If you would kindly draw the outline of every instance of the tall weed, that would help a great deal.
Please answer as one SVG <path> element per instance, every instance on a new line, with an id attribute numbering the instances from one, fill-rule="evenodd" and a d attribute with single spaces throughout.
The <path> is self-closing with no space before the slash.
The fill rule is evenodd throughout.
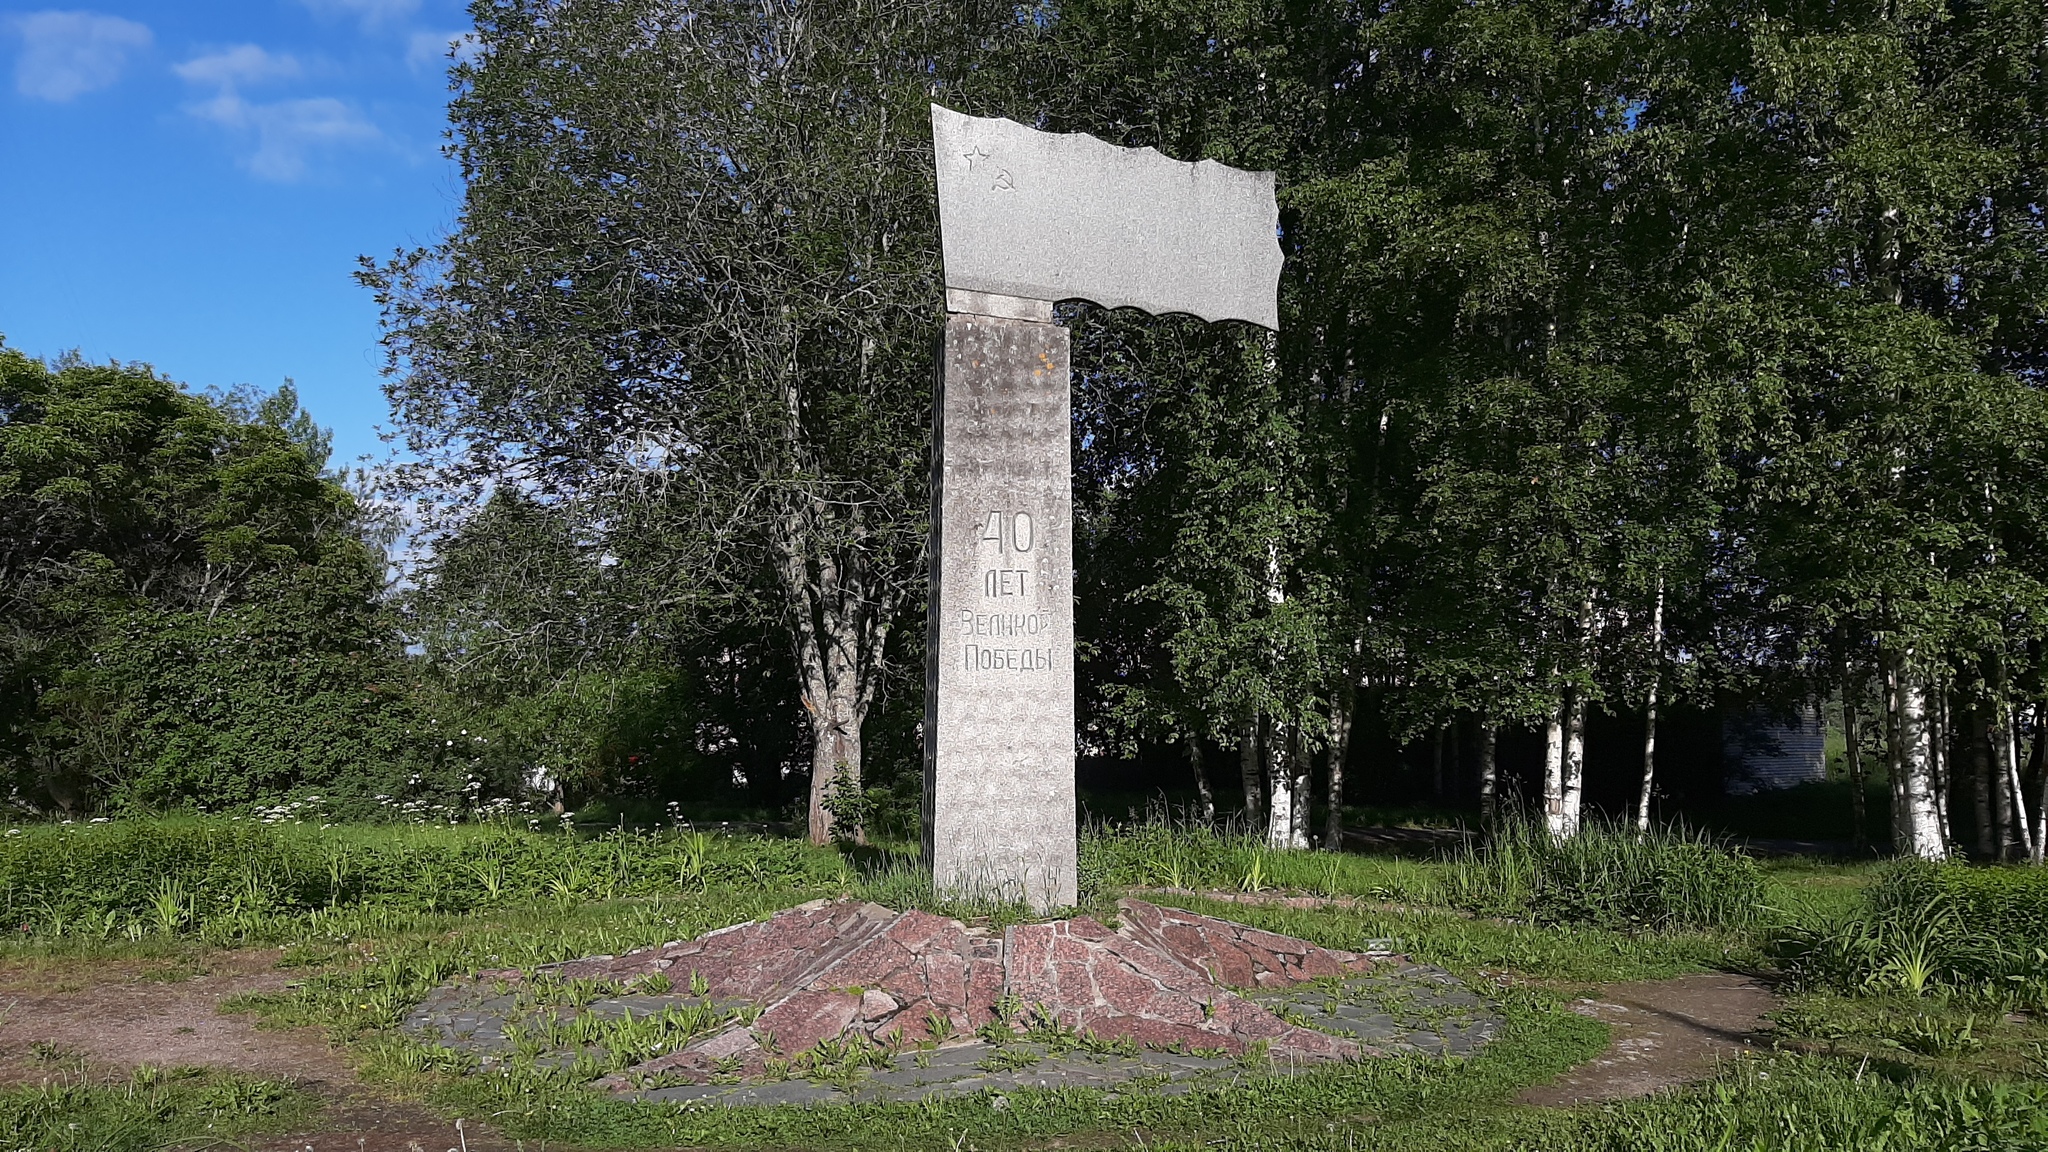
<path id="1" fill-rule="evenodd" d="M 1857 915 L 1785 926 L 1773 940 L 1773 950 L 1796 986 L 1857 994 L 1896 993 L 1915 995 L 1966 990 L 2033 1007 L 2048 1006 L 2048 875 L 2033 869 L 1908 861 L 1889 863 L 1867 893 Z"/>
<path id="2" fill-rule="evenodd" d="M 1745 853 L 1719 844 L 1703 832 L 1672 825 L 1639 832 L 1632 824 L 1604 819 L 1588 819 L 1574 838 L 1554 838 L 1543 824 L 1525 813 L 1507 818 L 1483 844 L 1467 846 L 1452 857 L 1444 883 L 1449 903 L 1485 914 L 1528 915 L 1543 923 L 1580 924 L 1612 929 L 1741 928 L 1754 923 L 1762 903 L 1762 872 Z"/>
<path id="3" fill-rule="evenodd" d="M 1158 808 L 1141 819 L 1119 824 L 1093 823 L 1082 835 L 1081 857 L 1084 891 L 1139 887 L 1256 892 L 1274 890 L 1463 909 L 1472 913 L 1623 930 L 1745 927 L 1755 922 L 1763 899 L 1763 874 L 1748 856 L 1684 827 L 1662 827 L 1640 834 L 1631 824 L 1588 820 L 1576 837 L 1559 841 L 1527 814 L 1509 817 L 1485 842 L 1469 843 L 1435 862 L 1338 853 L 1269 850 L 1259 834 L 1234 828 L 1217 830 Z"/>

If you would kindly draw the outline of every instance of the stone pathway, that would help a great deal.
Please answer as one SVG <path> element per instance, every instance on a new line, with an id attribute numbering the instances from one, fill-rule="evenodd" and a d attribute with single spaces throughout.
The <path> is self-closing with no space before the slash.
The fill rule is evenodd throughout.
<path id="1" fill-rule="evenodd" d="M 1491 1039 L 1500 1016 L 1449 974 L 1392 955 L 1345 952 L 1193 913 L 1125 899 L 1116 931 L 1088 917 L 1010 927 L 999 936 L 923 912 L 898 913 L 872 904 L 818 902 L 698 938 L 619 956 L 568 962 L 532 972 L 491 971 L 435 991 L 408 1016 L 405 1029 L 491 1066 L 524 1061 L 579 1070 L 613 1093 L 640 1099 L 755 1104 L 917 1098 L 999 1089 L 1058 1086 L 1183 1092 L 1197 1083 L 1341 1060 L 1411 1054 L 1464 1055 Z"/>

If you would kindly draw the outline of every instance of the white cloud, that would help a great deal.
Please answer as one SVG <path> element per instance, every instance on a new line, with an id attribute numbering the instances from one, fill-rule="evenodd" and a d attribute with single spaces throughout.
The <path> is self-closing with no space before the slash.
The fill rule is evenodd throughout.
<path id="1" fill-rule="evenodd" d="M 419 0 L 300 0 L 306 7 L 322 15 L 350 16 L 358 19 L 365 28 L 374 28 L 409 16 L 419 8 Z"/>
<path id="2" fill-rule="evenodd" d="M 413 32 L 409 38 L 406 62 L 416 72 L 431 66 L 439 66 L 448 59 L 452 47 L 455 62 L 471 62 L 478 56 L 479 46 L 473 31 L 455 32 Z"/>
<path id="3" fill-rule="evenodd" d="M 241 139 L 250 149 L 241 161 L 255 176 L 285 183 L 305 176 L 314 152 L 327 148 L 372 143 L 382 138 L 382 132 L 352 105 L 334 97 L 312 97 L 264 102 L 247 100 L 239 91 L 244 85 L 295 78 L 303 73 L 299 60 L 288 54 L 270 52 L 254 44 L 243 44 L 178 64 L 173 71 L 191 84 L 215 89 L 212 98 L 185 105 L 188 115 L 217 125 Z"/>
<path id="4" fill-rule="evenodd" d="M 302 70 L 298 60 L 289 54 L 271 53 L 256 45 L 244 44 L 214 54 L 201 56 L 177 65 L 172 70 L 188 82 L 217 85 L 224 88 L 273 80 L 298 77 Z"/>
<path id="5" fill-rule="evenodd" d="M 15 69 L 16 90 L 25 96 L 60 103 L 116 83 L 132 54 L 148 49 L 154 41 L 148 26 L 121 18 L 92 12 L 48 10 L 19 16 L 9 21 L 24 41 Z"/>
<path id="6" fill-rule="evenodd" d="M 266 103 L 250 103 L 230 89 L 224 89 L 213 99 L 186 107 L 193 116 L 218 124 L 254 142 L 254 149 L 243 161 L 254 176 L 286 183 L 301 178 L 307 171 L 311 152 L 321 148 L 376 142 L 383 133 L 350 105 L 331 97 L 302 98 Z"/>

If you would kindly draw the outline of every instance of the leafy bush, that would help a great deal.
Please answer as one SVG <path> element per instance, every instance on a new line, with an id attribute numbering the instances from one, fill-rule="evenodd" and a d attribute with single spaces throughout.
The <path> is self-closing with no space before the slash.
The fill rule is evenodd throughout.
<path id="1" fill-rule="evenodd" d="M 1869 893 L 1873 911 L 1882 916 L 1908 913 L 1936 900 L 1953 912 L 1962 932 L 1994 943 L 2001 952 L 2013 955 L 2030 955 L 2035 949 L 2048 948 L 2048 871 L 2021 865 L 2000 866 L 1934 865 L 1910 860 L 1889 868 Z"/>
<path id="2" fill-rule="evenodd" d="M 87 365 L 71 357 L 51 367 L 0 346 L 0 572 L 0 744 L 0 790 L 17 803 L 74 813 L 251 803 L 297 787 L 330 788 L 346 779 L 373 793 L 401 781 L 433 782 L 446 759 L 424 740 L 422 718 L 400 687 L 406 671 L 398 619 L 383 599 L 383 557 L 363 541 L 367 513 L 335 477 L 322 471 L 326 444 L 288 386 L 270 397 L 199 398 L 142 366 Z"/>
<path id="3" fill-rule="evenodd" d="M 2048 1005 L 2048 873 L 2022 867 L 1979 867 L 1908 860 L 1889 864 L 1868 892 L 1861 914 L 1821 924 L 1790 924 L 1776 937 L 1773 947 L 1791 979 L 1801 987 L 1856 993 L 1897 992 L 1919 995 L 1940 989 L 1968 989 Z"/>

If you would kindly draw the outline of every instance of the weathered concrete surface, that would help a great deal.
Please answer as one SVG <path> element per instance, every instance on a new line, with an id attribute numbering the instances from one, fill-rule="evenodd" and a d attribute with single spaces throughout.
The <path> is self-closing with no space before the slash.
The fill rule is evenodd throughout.
<path id="1" fill-rule="evenodd" d="M 1240 319 L 1277 330 L 1277 282 L 1284 258 L 1278 244 L 1274 173 L 1241 171 L 1213 161 L 1186 163 L 1166 158 L 1152 148 L 1124 149 L 1081 134 L 1049 134 L 1003 119 L 973 117 L 931 106 L 946 286 L 955 289 L 1042 300 L 1085 299 L 1111 307 L 1132 306 L 1154 313 L 1185 312 L 1209 320 Z"/>
<path id="2" fill-rule="evenodd" d="M 1027 902 L 1039 912 L 1073 905 L 1077 898 L 1077 843 L 1074 769 L 1073 586 L 1068 332 L 1049 324 L 956 313 L 946 323 L 936 411 L 925 743 L 925 847 L 939 891 Z"/>

